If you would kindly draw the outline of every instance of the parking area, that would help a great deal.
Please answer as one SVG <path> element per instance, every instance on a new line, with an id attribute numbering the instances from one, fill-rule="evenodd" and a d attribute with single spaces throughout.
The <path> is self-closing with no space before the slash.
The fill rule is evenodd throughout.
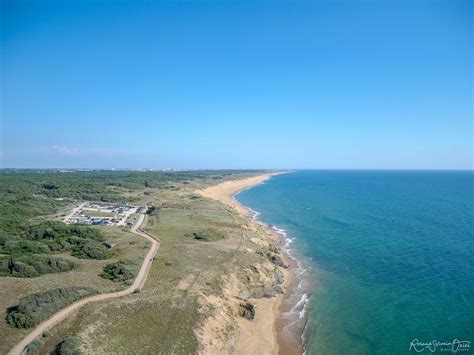
<path id="1" fill-rule="evenodd" d="M 141 207 L 127 204 L 103 204 L 88 202 L 84 202 L 78 206 L 74 207 L 69 215 L 64 218 L 64 223 L 71 224 L 85 224 L 105 226 L 119 226 L 132 225 L 133 223 L 130 217 L 138 211 Z"/>

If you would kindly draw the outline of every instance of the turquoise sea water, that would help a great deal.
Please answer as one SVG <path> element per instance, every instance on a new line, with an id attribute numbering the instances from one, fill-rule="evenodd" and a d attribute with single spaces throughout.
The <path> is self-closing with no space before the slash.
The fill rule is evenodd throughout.
<path id="1" fill-rule="evenodd" d="M 424 346 L 409 347 L 414 338 L 426 343 L 433 340 L 451 342 L 455 339 L 471 341 L 470 349 L 462 353 L 473 354 L 474 347 L 474 291 L 473 172 L 423 171 L 299 171 L 289 174 L 275 176 L 263 184 L 240 193 L 236 198 L 245 205 L 261 213 L 260 220 L 286 230 L 289 238 L 293 238 L 292 251 L 311 272 L 315 280 L 307 306 L 307 322 L 304 334 L 306 354 L 413 354 Z M 449 345 L 435 348 L 438 352 Z M 428 348 L 422 353 L 431 353 Z"/>

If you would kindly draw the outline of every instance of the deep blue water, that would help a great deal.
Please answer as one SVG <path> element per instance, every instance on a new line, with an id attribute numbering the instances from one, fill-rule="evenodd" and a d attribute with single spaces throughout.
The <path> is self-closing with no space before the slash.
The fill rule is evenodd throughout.
<path id="1" fill-rule="evenodd" d="M 316 280 L 309 304 L 308 322 L 305 333 L 307 354 L 408 354 L 411 341 L 415 338 L 425 342 L 433 340 L 448 341 L 455 339 L 474 341 L 474 299 L 473 172 L 425 171 L 299 171 L 294 173 L 276 176 L 263 184 L 240 193 L 237 198 L 240 202 L 261 213 L 260 219 L 284 229 L 294 238 L 294 247 L 299 258 L 308 265 Z M 466 354 L 474 353 L 473 343 Z"/>

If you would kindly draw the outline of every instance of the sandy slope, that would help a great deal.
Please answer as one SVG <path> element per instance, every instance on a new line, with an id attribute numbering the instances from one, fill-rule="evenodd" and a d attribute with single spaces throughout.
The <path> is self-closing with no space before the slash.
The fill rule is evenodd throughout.
<path id="1" fill-rule="evenodd" d="M 238 320 L 238 324 L 240 329 L 239 336 L 234 345 L 235 354 L 278 354 L 278 347 L 277 334 L 275 325 L 280 315 L 279 310 L 281 303 L 284 299 L 284 295 L 271 298 L 252 299 L 251 303 L 255 305 L 256 313 L 255 321 L 249 321 L 243 318 Z M 236 210 L 243 216 L 248 218 L 250 215 L 250 211 L 238 203 L 233 197 L 239 191 L 262 183 L 277 173 L 269 173 L 241 180 L 227 181 L 222 183 L 205 189 L 201 191 L 202 195 L 222 202 L 230 206 Z M 285 287 L 289 284 L 291 277 L 291 273 L 287 271 L 283 270 L 285 277 Z M 251 221 L 250 223 L 256 223 Z"/>
<path id="2" fill-rule="evenodd" d="M 259 184 L 270 178 L 271 176 L 277 173 L 269 173 L 244 179 L 238 180 L 230 180 L 208 188 L 202 190 L 201 193 L 203 196 L 211 198 L 217 200 L 226 204 L 236 209 L 241 215 L 245 216 L 249 216 L 249 210 L 245 208 L 232 198 L 238 192 L 242 190 Z"/>
<path id="3" fill-rule="evenodd" d="M 133 294 L 134 290 L 142 288 L 147 278 L 154 257 L 159 247 L 159 241 L 144 232 L 140 231 L 139 228 L 145 220 L 145 214 L 140 214 L 139 218 L 135 225 L 132 227 L 131 231 L 136 234 L 147 239 L 151 242 L 151 246 L 142 264 L 134 283 L 128 288 L 121 291 L 110 293 L 100 294 L 84 298 L 72 304 L 58 312 L 54 316 L 40 324 L 9 352 L 10 355 L 15 355 L 22 354 L 27 346 L 34 340 L 42 335 L 44 331 L 49 330 L 84 305 L 90 303 Z"/>

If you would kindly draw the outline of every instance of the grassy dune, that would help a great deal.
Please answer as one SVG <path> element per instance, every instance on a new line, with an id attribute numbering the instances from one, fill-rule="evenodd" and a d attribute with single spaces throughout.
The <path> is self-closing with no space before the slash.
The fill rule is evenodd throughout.
<path id="1" fill-rule="evenodd" d="M 247 248 L 256 246 L 249 241 L 253 232 L 242 228 L 246 221 L 231 212 L 222 204 L 196 196 L 193 191 L 203 185 L 198 183 L 180 185 L 178 189 L 154 191 L 162 206 L 157 214 L 149 218 L 145 229 L 160 239 L 161 245 L 157 255 L 157 259 L 142 292 L 126 298 L 113 300 L 103 304 L 90 305 L 78 313 L 77 318 L 61 326 L 61 333 L 78 335 L 83 340 L 84 349 L 107 352 L 132 353 L 154 353 L 158 352 L 193 353 L 198 349 L 198 342 L 194 332 L 202 319 L 213 314 L 216 310 L 212 305 L 203 303 L 201 295 L 219 294 L 226 278 L 231 271 L 236 272 L 246 266 L 254 265 L 262 257 L 252 252 L 246 252 Z M 214 241 L 198 240 L 192 237 L 195 231 L 212 231 L 224 237 Z M 225 338 L 228 334 L 223 333 L 219 335 Z"/>
<path id="2" fill-rule="evenodd" d="M 199 348 L 197 332 L 205 319 L 218 311 L 218 307 L 207 301 L 211 295 L 221 295 L 230 274 L 247 273 L 251 266 L 265 261 L 263 256 L 255 252 L 260 247 L 249 241 L 258 232 L 246 228 L 244 219 L 233 213 L 223 204 L 203 198 L 196 194 L 196 190 L 227 179 L 241 178 L 252 174 L 245 172 L 229 174 L 205 172 L 192 175 L 179 174 L 175 180 L 169 177 L 144 176 L 137 172 L 138 177 L 119 174 L 107 184 L 100 173 L 94 193 L 100 196 L 103 183 L 107 198 L 116 201 L 125 201 L 140 205 L 154 205 L 158 209 L 148 217 L 145 229 L 160 239 L 161 245 L 145 286 L 141 292 L 122 298 L 88 305 L 52 330 L 52 335 L 44 339 L 43 353 L 51 351 L 68 336 L 76 336 L 82 350 L 94 352 L 139 353 L 193 353 Z M 79 263 L 79 268 L 69 272 L 43 275 L 37 278 L 23 279 L 8 277 L 0 277 L 0 306 L 5 316 L 7 308 L 16 305 L 20 297 L 32 293 L 60 287 L 82 286 L 93 288 L 99 292 L 107 292 L 124 286 L 100 276 L 105 266 L 123 259 L 138 260 L 146 253 L 148 243 L 134 235 L 117 227 L 101 227 L 107 240 L 114 245 L 109 259 L 103 260 L 78 259 L 67 253 L 54 255 Z M 60 194 L 54 189 L 45 189 L 45 197 L 35 198 L 37 202 L 47 201 L 49 215 L 42 216 L 36 210 L 34 215 L 25 213 L 23 223 L 39 219 L 44 220 L 63 214 L 68 203 L 62 200 L 56 205 L 51 202 L 48 194 Z M 0 353 L 4 353 L 23 337 L 27 331 L 11 327 L 4 321 L 0 321 L 0 332 L 4 337 L 0 347 Z M 231 322 L 216 332 L 223 342 L 232 335 L 236 325 Z M 61 180 L 53 174 L 54 186 L 68 186 L 77 178 Z M 43 189 L 42 185 L 29 183 L 36 178 L 28 174 L 28 188 Z M 74 186 L 72 194 L 80 195 L 82 190 Z M 10 189 L 7 193 L 11 200 L 17 198 Z M 90 178 L 81 182 L 85 184 L 94 184 L 94 180 Z M 110 185 L 117 186 L 117 192 L 111 192 Z M 234 310 L 222 310 L 234 315 Z M 8 209 L 8 205 L 2 205 L 2 209 Z"/>

